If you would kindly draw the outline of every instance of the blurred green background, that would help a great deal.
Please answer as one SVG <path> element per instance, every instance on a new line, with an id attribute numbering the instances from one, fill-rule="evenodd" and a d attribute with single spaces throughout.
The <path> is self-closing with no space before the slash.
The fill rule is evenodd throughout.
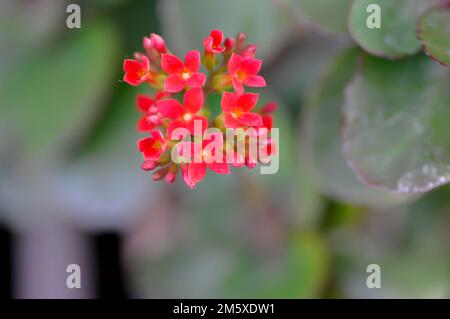
<path id="1" fill-rule="evenodd" d="M 122 237 L 122 264 L 129 296 L 141 298 L 166 297 L 199 298 L 203 297 L 312 298 L 450 297 L 450 187 L 444 186 L 423 195 L 400 196 L 372 189 L 362 183 L 346 165 L 342 152 L 340 107 L 341 93 L 353 73 L 354 61 L 351 57 L 358 51 L 341 25 L 332 23 L 324 30 L 315 24 L 315 20 L 337 21 L 335 17 L 315 17 L 314 12 L 306 18 L 296 1 L 242 0 L 101 0 L 91 1 L 24 0 L 0 2 L 0 221 L 21 238 L 17 263 L 18 297 L 67 297 L 57 283 L 44 290 L 54 273 L 47 270 L 41 279 L 27 278 L 26 254 L 35 254 L 37 264 L 42 250 L 49 254 L 44 266 L 69 261 L 88 265 L 93 258 L 83 240 L 84 232 L 113 231 Z M 144 87 L 132 88 L 121 81 L 123 59 L 142 49 L 142 38 L 153 32 L 163 36 L 172 50 L 182 57 L 191 48 L 201 49 L 203 39 L 214 28 L 222 29 L 228 37 L 245 30 L 250 43 L 258 44 L 257 57 L 264 60 L 262 73 L 269 84 L 262 94 L 264 100 L 276 100 L 279 104 L 275 124 L 280 130 L 280 171 L 275 175 L 259 175 L 257 170 L 239 170 L 226 177 L 211 174 L 192 191 L 179 181 L 173 185 L 152 182 L 150 174 L 140 170 L 140 156 L 134 143 L 139 136 L 135 128 L 139 115 L 134 102 L 136 94 L 147 91 Z M 81 29 L 68 29 L 65 24 L 67 3 L 79 3 L 82 14 Z M 382 282 L 380 290 L 366 287 L 366 266 L 373 263 L 381 266 Z M 343 16 L 348 10 L 329 12 Z M 87 292 L 75 297 L 90 297 L 93 293 Z"/>

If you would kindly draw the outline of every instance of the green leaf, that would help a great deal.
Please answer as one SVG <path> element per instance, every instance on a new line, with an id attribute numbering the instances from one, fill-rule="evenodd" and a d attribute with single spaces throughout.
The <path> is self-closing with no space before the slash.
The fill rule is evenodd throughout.
<path id="1" fill-rule="evenodd" d="M 416 28 L 417 22 L 421 14 L 432 5 L 441 0 L 431 0 L 427 1 L 419 0 L 355 0 L 350 13 L 349 29 L 352 36 L 359 45 L 371 54 L 384 57 L 393 58 L 397 58 L 416 53 L 420 48 L 420 43 L 416 37 Z M 368 6 L 372 4 L 378 4 L 381 10 L 381 28 L 369 28 L 367 24 L 368 19 L 373 13 L 367 11 Z"/>
<path id="2" fill-rule="evenodd" d="M 234 37 L 240 31 L 248 34 L 248 42 L 258 45 L 258 56 L 266 57 L 278 50 L 284 39 L 283 34 L 286 30 L 287 25 L 286 20 L 272 0 L 234 0 L 222 1 L 200 0 L 166 0 L 160 1 L 163 31 L 163 36 L 168 40 L 169 46 L 175 53 L 181 55 L 192 49 L 201 49 L 203 40 L 207 37 L 212 29 L 222 29 L 226 37 Z"/>
<path id="3" fill-rule="evenodd" d="M 72 32 L 64 45 L 53 52 L 42 54 L 38 56 L 30 56 L 19 64 L 13 66 L 0 77 L 0 111 L 2 115 L 0 122 L 1 126 L 19 139 L 19 148 L 28 155 L 36 156 L 45 154 L 53 147 L 66 147 L 86 129 L 91 123 L 99 109 L 101 99 L 111 87 L 114 66 L 116 62 L 118 39 L 113 26 L 105 21 L 100 21 L 95 24 L 86 27 L 83 32 Z"/>
<path id="4" fill-rule="evenodd" d="M 320 1 L 314 0 L 288 0 L 288 3 L 292 5 L 296 8 L 300 17 L 311 23 L 317 25 L 328 32 L 339 33 L 347 33 L 347 19 L 352 0 L 324 0 Z"/>
<path id="5" fill-rule="evenodd" d="M 370 206 L 391 203 L 395 198 L 386 192 L 370 189 L 359 180 L 347 165 L 342 152 L 342 141 L 340 133 L 341 127 L 341 107 L 344 97 L 344 88 L 351 79 L 356 69 L 356 64 L 360 51 L 356 49 L 350 49 L 341 54 L 333 61 L 327 74 L 314 90 L 305 109 L 305 131 L 303 137 L 315 179 L 321 191 L 332 198 L 341 201 Z"/>
<path id="6" fill-rule="evenodd" d="M 418 36 L 423 45 L 425 52 L 440 63 L 445 65 L 450 66 L 450 8 L 446 7 L 435 8 L 425 13 L 420 20 L 418 30 Z"/>
<path id="7" fill-rule="evenodd" d="M 354 171 L 370 185 L 398 192 L 424 192 L 450 181 L 450 141 L 448 133 L 448 120 L 450 116 L 450 79 L 448 69 L 421 55 L 393 63 L 382 59 L 366 56 L 362 59 L 360 69 L 346 91 L 346 100 L 343 108 L 345 152 Z"/>

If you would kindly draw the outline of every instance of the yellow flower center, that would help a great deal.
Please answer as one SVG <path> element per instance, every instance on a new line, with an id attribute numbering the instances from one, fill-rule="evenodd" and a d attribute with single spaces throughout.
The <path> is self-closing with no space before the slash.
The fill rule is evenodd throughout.
<path id="1" fill-rule="evenodd" d="M 185 81 L 186 80 L 190 77 L 190 73 L 186 72 L 184 72 L 182 73 L 182 77 Z"/>
<path id="2" fill-rule="evenodd" d="M 186 113 L 183 118 L 184 118 L 185 121 L 190 121 L 192 119 L 192 115 L 190 113 Z"/>

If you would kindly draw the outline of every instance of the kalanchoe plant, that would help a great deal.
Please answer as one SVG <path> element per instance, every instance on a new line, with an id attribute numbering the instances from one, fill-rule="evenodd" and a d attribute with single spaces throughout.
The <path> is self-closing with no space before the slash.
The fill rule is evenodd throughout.
<path id="1" fill-rule="evenodd" d="M 258 162 L 266 163 L 276 148 L 268 133 L 273 127 L 273 114 L 277 106 L 273 101 L 257 109 L 259 94 L 245 91 L 249 88 L 266 87 L 266 81 L 259 73 L 263 62 L 255 58 L 256 46 L 246 44 L 246 34 L 240 33 L 234 38 L 224 38 L 223 31 L 213 29 L 203 42 L 203 57 L 198 50 L 188 51 L 183 61 L 168 49 L 164 40 L 161 36 L 152 33 L 150 37 L 145 37 L 143 42 L 145 53 L 135 53 L 134 59 L 125 59 L 123 65 L 125 73 L 123 80 L 134 87 L 146 83 L 155 91 L 154 95 L 138 95 L 136 100 L 137 106 L 142 115 L 137 124 L 138 131 L 150 134 L 136 142 L 144 160 L 141 168 L 147 171 L 155 170 L 153 180 L 165 180 L 169 183 L 174 182 L 180 170 L 186 185 L 192 188 L 205 177 L 208 169 L 218 174 L 230 174 L 230 166 L 254 168 Z M 224 140 L 230 131 L 237 136 L 244 135 L 243 148 Z M 208 95 L 221 94 L 221 105 L 207 105 Z M 252 154 L 250 144 L 256 143 L 257 154 Z M 220 112 L 212 112 L 215 107 Z M 205 132 L 212 129 L 212 133 Z"/>

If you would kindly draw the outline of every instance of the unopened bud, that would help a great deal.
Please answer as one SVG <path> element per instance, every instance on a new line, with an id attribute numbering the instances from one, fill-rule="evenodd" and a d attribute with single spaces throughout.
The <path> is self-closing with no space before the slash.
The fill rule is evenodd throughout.
<path id="1" fill-rule="evenodd" d="M 141 166 L 142 169 L 146 171 L 150 171 L 154 169 L 158 164 L 156 162 L 148 160 L 149 161 L 145 161 Z"/>
<path id="2" fill-rule="evenodd" d="M 225 50 L 227 51 L 231 51 L 233 48 L 234 43 L 234 39 L 232 38 L 226 38 L 224 42 Z"/>
<path id="3" fill-rule="evenodd" d="M 168 174 L 169 170 L 169 165 L 158 170 L 154 173 L 153 174 L 152 178 L 154 181 L 158 181 L 162 179 Z"/>
<path id="4" fill-rule="evenodd" d="M 273 102 L 268 102 L 270 103 L 265 104 L 262 110 L 262 113 L 271 113 L 275 111 L 278 107 L 277 103 Z"/>
<path id="5" fill-rule="evenodd" d="M 164 39 L 160 36 L 154 33 L 151 33 L 151 37 L 150 39 L 152 43 L 153 48 L 161 54 L 166 53 L 167 51 L 166 45 Z"/>
<path id="6" fill-rule="evenodd" d="M 166 181 L 169 183 L 173 183 L 176 179 L 178 171 L 178 165 L 174 164 L 170 167 L 170 169 L 167 175 L 166 176 Z"/>

